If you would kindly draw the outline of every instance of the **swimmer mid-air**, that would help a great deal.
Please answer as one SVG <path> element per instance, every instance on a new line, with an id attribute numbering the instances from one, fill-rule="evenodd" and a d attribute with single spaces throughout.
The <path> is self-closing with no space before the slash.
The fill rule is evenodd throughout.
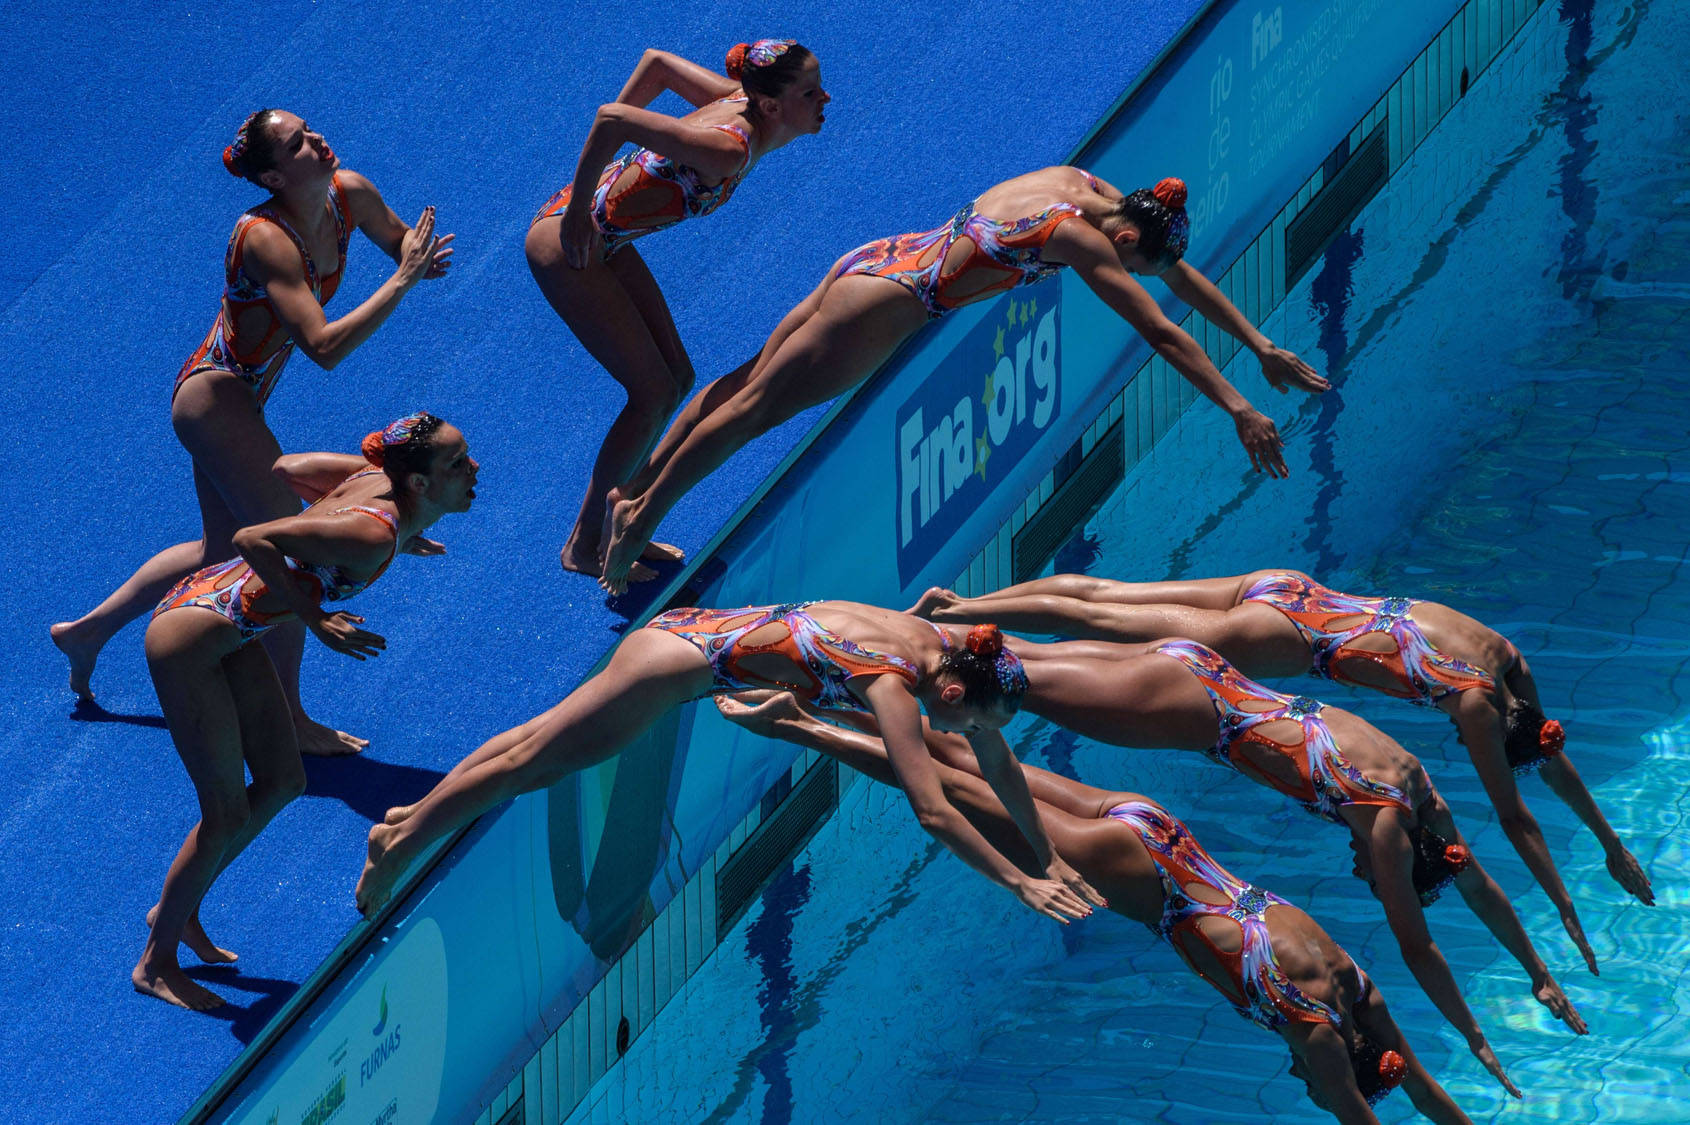
<path id="1" fill-rule="evenodd" d="M 821 709 L 872 712 L 911 805 L 924 829 L 1032 909 L 1058 919 L 1086 915 L 1100 900 L 1049 845 L 1014 755 L 996 731 L 1014 714 L 1026 684 L 1018 661 L 1002 649 L 1002 636 L 990 625 L 953 633 L 901 613 L 849 602 L 824 601 L 770 607 L 671 610 L 629 634 L 616 648 L 607 666 L 552 709 L 484 743 L 416 804 L 392 810 L 370 833 L 367 861 L 356 890 L 357 907 L 369 916 L 384 906 L 402 872 L 426 847 L 515 795 L 545 787 L 618 753 L 672 708 L 707 695 L 764 687 L 795 691 Z M 944 800 L 921 733 L 923 709 L 935 725 L 968 734 L 988 778 L 1039 858 L 1043 877 L 1029 878 L 997 852 Z"/>
<path id="2" fill-rule="evenodd" d="M 295 347 L 329 370 L 370 337 L 421 279 L 443 277 L 450 266 L 452 235 L 435 237 L 433 207 L 425 208 L 415 228 L 405 226 L 366 177 L 344 169 L 324 138 L 293 113 L 267 108 L 248 117 L 222 156 L 227 171 L 271 192 L 270 198 L 241 215 L 228 244 L 222 305 L 206 339 L 178 372 L 171 402 L 172 427 L 192 459 L 203 537 L 156 553 L 89 614 L 51 626 L 52 639 L 70 661 L 70 686 L 79 696 L 92 701 L 91 676 L 101 649 L 123 626 L 150 610 L 183 575 L 232 557 L 235 530 L 299 512 L 299 500 L 271 471 L 282 452 L 264 417 L 264 409 Z M 292 621 L 268 633 L 264 640 L 279 673 L 303 752 L 322 755 L 356 753 L 367 742 L 317 723 L 306 714 L 297 686 L 305 629 Z M 347 315 L 330 322 L 322 311 L 341 283 L 351 231 L 356 227 L 398 263 L 393 275 Z"/>
<path id="3" fill-rule="evenodd" d="M 1181 821 L 1151 799 L 1138 794 L 1096 789 L 1038 768 L 1021 767 L 1054 845 L 1106 899 L 1109 910 L 1145 925 L 1168 942 L 1190 969 L 1220 992 L 1241 1016 L 1283 1038 L 1293 1054 L 1292 1073 L 1304 1081 L 1313 1100 L 1343 1122 L 1377 1123 L 1370 1105 L 1401 1083 L 1420 1112 L 1442 1125 L 1471 1125 L 1468 1118 L 1418 1060 L 1365 972 L 1309 915 L 1279 896 L 1237 878 L 1215 861 Z M 825 753 L 876 780 L 898 786 L 881 741 L 868 733 L 831 726 L 806 713 L 788 693 L 748 693 L 743 697 L 717 697 L 723 715 L 765 737 L 780 738 Z M 981 779 L 966 740 L 929 729 L 924 734 L 938 766 L 944 795 L 991 843 L 1027 871 L 1037 870 L 1008 813 Z"/>
<path id="4" fill-rule="evenodd" d="M 663 295 L 633 241 L 689 218 L 708 215 L 726 202 L 759 158 L 801 136 L 820 131 L 829 97 L 821 87 L 818 61 L 806 48 L 790 40 L 764 39 L 736 46 L 727 57 L 727 78 L 671 53 L 647 49 L 615 101 L 599 108 L 582 150 L 573 182 L 555 194 L 534 219 L 524 245 L 529 266 L 545 297 L 591 355 L 627 391 L 627 401 L 604 437 L 575 524 L 559 556 L 565 570 L 600 575 L 607 494 L 641 466 L 666 422 L 689 393 L 696 377 Z M 665 89 L 674 92 L 697 108 L 678 119 L 644 108 Z M 679 551 L 664 544 L 644 548 L 647 559 L 679 559 Z M 650 569 L 636 562 L 629 568 L 631 581 L 652 577 Z M 639 147 L 611 163 L 610 157 L 627 141 Z"/>
<path id="5" fill-rule="evenodd" d="M 385 640 L 361 627 L 365 619 L 321 605 L 354 597 L 384 572 L 398 551 L 437 555 L 443 548 L 419 534 L 445 513 L 470 509 L 478 469 L 460 432 L 431 415 L 417 413 L 366 437 L 363 457 L 313 452 L 282 459 L 276 471 L 317 501 L 303 512 L 234 532 L 238 556 L 184 578 L 157 607 L 144 639 L 147 659 L 166 723 L 198 796 L 200 816 L 169 869 L 157 904 L 149 915 L 150 936 L 131 977 L 135 990 L 202 1011 L 224 1003 L 220 997 L 183 974 L 176 949 L 181 942 L 207 962 L 233 962 L 235 955 L 215 945 L 199 923 L 199 905 L 217 876 L 306 785 L 298 744 L 274 665 L 263 646 L 249 643 L 286 622 L 299 621 L 333 650 L 363 660 L 384 650 Z"/>
<path id="6" fill-rule="evenodd" d="M 1445 1018 L 1465 1036 L 1470 1050 L 1517 1097 L 1426 925 L 1425 908 L 1452 879 L 1467 904 L 1527 973 L 1533 996 L 1579 1035 L 1586 1026 L 1540 958 L 1505 895 L 1477 863 L 1421 763 L 1398 744 L 1359 717 L 1307 698 L 1286 696 L 1247 679 L 1216 653 L 1192 641 L 1176 638 L 1144 646 L 1085 641 L 1043 645 L 1010 638 L 1006 646 L 1023 659 L 1029 682 L 1024 708 L 1083 736 L 1117 746 L 1195 750 L 1300 803 L 1307 811 L 1348 828 L 1358 874 L 1369 880 L 1410 970 Z"/>
<path id="7" fill-rule="evenodd" d="M 1546 783 L 1596 836 L 1605 854 L 1607 870 L 1619 885 L 1647 905 L 1655 901 L 1647 874 L 1608 822 L 1565 752 L 1560 722 L 1546 720 L 1530 667 L 1513 643 L 1481 622 L 1439 603 L 1396 597 L 1372 598 L 1331 591 L 1297 570 L 1272 569 L 1226 578 L 1133 584 L 1081 575 L 1055 575 L 966 600 L 942 589 L 929 590 L 913 611 L 932 620 L 960 623 L 988 618 L 1014 630 L 1131 643 L 1178 635 L 1207 644 L 1252 678 L 1307 673 L 1437 708 L 1453 720 L 1509 839 L 1559 912 L 1562 924 L 1594 973 L 1597 961 L 1536 820 L 1523 800 L 1515 773 L 1539 767 Z"/>
<path id="8" fill-rule="evenodd" d="M 689 401 L 639 473 L 612 491 L 611 527 L 601 584 L 613 594 L 624 591 L 631 568 L 672 505 L 745 443 L 810 406 L 831 399 L 861 382 L 927 320 L 1069 267 L 1195 388 L 1229 413 L 1255 468 L 1278 477 L 1287 473 L 1276 426 L 1232 387 L 1191 337 L 1166 317 L 1133 274 L 1160 275 L 1174 293 L 1255 352 L 1271 385 L 1319 393 L 1330 385 L 1293 354 L 1271 344 L 1201 273 L 1182 260 L 1188 235 L 1184 184 L 1175 178 L 1126 194 L 1077 167 L 1058 166 L 1019 176 L 988 189 L 938 229 L 870 242 L 839 259 L 815 291 L 783 318 L 753 364 L 716 380 Z"/>

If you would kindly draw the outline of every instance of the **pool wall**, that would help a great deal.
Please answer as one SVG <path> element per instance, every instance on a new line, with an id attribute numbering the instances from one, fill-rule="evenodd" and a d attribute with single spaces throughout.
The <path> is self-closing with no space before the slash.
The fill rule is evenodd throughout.
<path id="1" fill-rule="evenodd" d="M 296 1000 L 296 1017 L 256 1044 L 186 1118 L 249 1121 L 404 1120 L 561 1121 L 704 960 L 758 888 L 827 816 L 849 778 L 813 755 L 745 737 L 709 714 L 709 704 L 683 708 L 622 757 L 488 817 L 450 850 L 381 926 L 355 932 Z M 1060 542 L 1180 418 L 1195 393 L 1075 279 L 1066 276 L 960 311 L 921 334 L 859 392 L 833 409 L 662 599 L 664 604 L 732 605 L 827 595 L 897 606 L 937 581 L 980 592 L 1037 571 Z M 1537 8 L 1538 0 L 1400 5 L 1364 0 L 1272 6 L 1224 2 L 1209 5 L 1080 148 L 1073 161 L 1126 188 L 1180 174 L 1190 186 L 1193 261 L 1256 323 L 1269 322 L 1288 287 Z M 1197 317 L 1185 323 L 1219 365 L 1237 346 Z M 1214 450 L 1217 465 L 1244 459 L 1231 444 Z M 1271 412 L 1260 383 L 1239 388 Z"/>

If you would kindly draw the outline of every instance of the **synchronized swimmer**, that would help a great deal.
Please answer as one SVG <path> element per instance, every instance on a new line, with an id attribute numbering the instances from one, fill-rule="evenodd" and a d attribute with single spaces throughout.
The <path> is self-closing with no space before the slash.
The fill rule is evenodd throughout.
<path id="1" fill-rule="evenodd" d="M 1270 385 L 1319 393 L 1330 385 L 1306 364 L 1262 335 L 1209 280 L 1183 260 L 1189 233 L 1184 182 L 1169 178 L 1152 188 L 1124 193 L 1082 169 L 1060 165 L 1019 176 L 988 189 L 937 229 L 873 241 L 842 256 L 812 293 L 782 319 L 754 362 L 706 386 L 687 404 L 640 473 L 613 490 L 610 531 L 600 583 L 619 594 L 659 522 L 681 497 L 747 442 L 810 406 L 829 400 L 862 382 L 915 330 L 953 310 L 1070 268 L 1198 391 L 1228 412 L 1254 467 L 1276 477 L 1287 475 L 1278 429 L 1225 379 L 1193 338 L 1165 316 L 1134 275 L 1152 275 L 1258 356 Z"/>
<path id="2" fill-rule="evenodd" d="M 190 456 L 203 533 L 198 541 L 179 543 L 154 555 L 90 613 L 50 627 L 53 641 L 70 660 L 70 689 L 92 701 L 91 677 L 101 648 L 124 626 L 150 610 L 182 576 L 231 557 L 236 530 L 299 512 L 299 500 L 271 470 L 282 453 L 263 412 L 295 347 L 325 369 L 331 369 L 371 336 L 419 281 L 446 276 L 451 260 L 453 235 L 434 236 L 434 208 L 425 208 L 414 229 L 400 221 L 368 178 L 344 168 L 324 137 L 291 112 L 267 108 L 249 115 L 222 156 L 226 171 L 270 192 L 269 199 L 241 214 L 227 247 L 223 298 L 211 330 L 177 375 L 170 405 L 173 429 Z M 279 672 L 303 753 L 333 755 L 358 752 L 367 742 L 309 719 L 300 700 L 298 680 L 305 630 L 295 621 L 269 632 L 263 642 Z M 323 311 L 341 283 L 351 231 L 356 227 L 398 263 L 392 276 L 347 315 L 330 322 Z"/>
<path id="3" fill-rule="evenodd" d="M 1362 967 L 1298 906 L 1225 870 L 1170 810 L 1141 793 L 1101 790 L 1020 763 L 1001 730 L 1021 708 L 1106 745 L 1198 751 L 1341 827 L 1412 975 L 1484 1067 L 1519 1098 L 1429 931 L 1425 910 L 1450 884 L 1528 975 L 1532 996 L 1578 1035 L 1587 1030 L 1498 886 L 1478 863 L 1420 760 L 1359 716 L 1255 681 L 1306 672 L 1443 710 L 1455 723 L 1500 821 L 1593 973 L 1597 960 L 1515 775 L 1534 768 L 1601 841 L 1614 880 L 1649 905 L 1652 885 L 1574 769 L 1520 650 L 1481 622 L 1435 602 L 1347 595 L 1284 568 L 1204 581 L 1135 584 L 1061 574 L 968 599 L 935 587 L 906 613 L 844 600 L 666 611 L 623 637 L 603 669 L 545 712 L 487 740 L 414 804 L 393 807 L 370 831 L 354 904 L 374 918 L 424 851 L 499 805 L 620 754 L 673 708 L 710 696 L 724 717 L 756 734 L 809 746 L 903 792 L 924 831 L 1036 912 L 1065 923 L 1103 907 L 1147 925 L 1245 1018 L 1283 1037 L 1312 1099 L 1343 1122 L 1377 1123 L 1370 1104 L 1401 1084 L 1424 1115 L 1445 1125 L 1471 1122 L 1420 1062 Z M 196 1011 L 224 1003 L 181 969 L 179 945 L 213 964 L 237 959 L 204 931 L 199 906 L 224 869 L 306 785 L 301 754 L 355 753 L 365 742 L 308 718 L 297 685 L 305 632 L 359 661 L 386 649 L 360 617 L 326 607 L 362 592 L 401 554 L 443 554 L 423 532 L 444 514 L 471 508 L 479 469 L 460 430 L 425 412 L 367 435 L 358 454 L 283 454 L 262 413 L 293 349 L 329 369 L 365 341 L 418 282 L 448 272 L 452 235 L 436 236 L 432 206 L 411 227 L 297 115 L 268 108 L 248 117 L 223 155 L 226 170 L 271 192 L 238 220 L 227 250 L 221 312 L 177 377 L 170 405 L 175 432 L 192 457 L 203 538 L 158 552 L 88 615 L 50 627 L 82 698 L 104 643 L 151 607 L 144 649 L 167 727 L 196 792 L 199 816 L 167 872 L 131 982 L 136 990 Z M 1127 193 L 1075 166 L 1046 167 L 991 186 L 936 229 L 876 240 L 844 254 L 750 359 L 689 398 L 696 376 L 663 295 L 633 242 L 723 206 L 762 157 L 822 127 L 829 100 L 815 55 L 791 39 L 759 39 L 730 50 L 723 76 L 665 51 L 646 50 L 616 99 L 597 110 L 570 180 L 529 224 L 525 257 L 546 301 L 628 397 L 601 444 L 559 561 L 616 594 L 680 552 L 650 539 L 673 504 L 754 436 L 863 382 L 908 336 L 952 311 L 1069 269 L 1200 393 L 1227 411 L 1256 471 L 1287 476 L 1280 435 L 1135 279 L 1149 274 L 1254 354 L 1270 386 L 1320 394 L 1329 382 L 1263 334 L 1184 257 L 1190 228 L 1181 180 Z M 326 319 L 355 227 L 397 262 L 392 275 L 345 317 Z M 694 107 L 679 117 L 646 108 L 667 90 Z M 1039 645 L 999 628 L 1079 638 Z"/>
<path id="4" fill-rule="evenodd" d="M 615 101 L 598 108 L 572 182 L 550 198 L 531 223 L 525 245 L 528 264 L 543 294 L 587 350 L 627 392 L 627 401 L 607 432 L 589 478 L 579 514 L 559 557 L 564 569 L 596 576 L 601 573 L 608 493 L 643 464 L 664 425 L 691 390 L 696 375 L 663 296 L 633 242 L 685 219 L 707 215 L 726 203 L 760 158 L 803 135 L 819 132 L 829 98 L 821 86 L 819 63 L 806 48 L 789 40 L 762 39 L 729 51 L 726 78 L 668 52 L 647 50 Z M 643 108 L 666 89 L 697 107 L 677 119 Z M 680 552 L 664 544 L 642 544 L 641 556 L 649 560 L 678 560 Z M 655 573 L 636 559 L 626 568 L 628 581 L 645 580 Z M 638 147 L 613 161 L 608 160 L 627 141 Z"/>

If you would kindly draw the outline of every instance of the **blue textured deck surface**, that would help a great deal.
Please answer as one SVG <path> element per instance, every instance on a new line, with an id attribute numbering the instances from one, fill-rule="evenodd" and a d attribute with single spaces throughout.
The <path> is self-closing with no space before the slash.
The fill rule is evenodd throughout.
<path id="1" fill-rule="evenodd" d="M 1614 826 L 1653 875 L 1656 907 L 1630 901 L 1605 873 L 1601 848 L 1539 779 L 1522 780 L 1602 965 L 1592 978 L 1506 839 L 1451 725 L 1438 713 L 1299 676 L 1279 684 L 1361 713 L 1421 755 L 1486 867 L 1510 894 L 1537 947 L 1590 1022 L 1591 1035 L 1576 1039 L 1529 998 L 1526 978 L 1452 894 L 1430 911 L 1429 926 L 1526 1101 L 1506 1099 L 1412 982 L 1377 906 L 1351 877 L 1344 833 L 1191 754 L 1121 752 L 1027 718 L 1012 727 L 1027 758 L 1103 786 L 1138 789 L 1167 803 L 1228 868 L 1303 905 L 1372 973 L 1418 1053 L 1476 1121 L 1679 1122 L 1688 1046 L 1683 762 L 1690 753 L 1690 585 L 1684 530 L 1690 523 L 1687 351 L 1690 347 L 1690 163 L 1682 107 L 1690 93 L 1676 54 L 1690 27 L 1684 5 L 1574 0 L 1546 6 L 1292 292 L 1266 330 L 1332 374 L 1335 391 L 1279 412 L 1294 476 L 1280 484 L 1250 480 L 1210 456 L 1225 438 L 1225 418 L 1196 412 L 1162 443 L 1058 557 L 1058 568 L 1131 579 L 1220 576 L 1278 564 L 1307 568 L 1345 588 L 1415 594 L 1465 607 L 1514 638 L 1530 661 L 1547 708 L 1568 725 L 1568 751 Z M 862 783 L 569 1121 L 629 1120 L 899 1122 L 1327 1122 L 1303 1095 L 1280 1040 L 1248 1025 L 1144 929 L 1108 915 L 1060 931 L 968 871 L 924 836 L 895 792 Z M 1422 1120 L 1400 1093 L 1377 1107 L 1383 1121 Z M 1252 377 L 1247 355 L 1228 370 L 1241 387 Z"/>
<path id="2" fill-rule="evenodd" d="M 1123 23 L 1120 5 L 1001 2 L 977 13 L 879 0 L 849 6 L 683 5 L 466 6 L 432 2 L 407 10 L 353 2 L 75 7 L 55 2 L 8 10 L 0 133 L 0 222 L 14 253 L 0 265 L 0 350 L 8 359 L 0 410 L 19 430 L 0 566 L 11 578 L 0 646 L 12 668 L 0 706 L 4 904 L 0 1115 L 10 1121 L 172 1120 L 221 1071 L 356 919 L 350 902 L 367 827 L 387 805 L 414 797 L 479 740 L 551 704 L 584 676 L 626 620 L 587 579 L 561 575 L 555 557 L 598 440 L 621 398 L 538 296 L 520 252 L 528 217 L 569 176 L 593 107 L 612 98 L 643 47 L 662 46 L 711 64 L 737 39 L 793 34 L 817 51 L 833 101 L 824 134 L 771 155 L 720 214 L 641 244 L 705 379 L 748 356 L 841 251 L 872 237 L 931 226 L 996 179 L 1060 160 L 1197 9 L 1198 0 L 1158 4 Z M 205 904 L 207 929 L 242 954 L 239 970 L 201 974 L 233 1002 L 215 1015 L 193 1015 L 133 996 L 126 977 L 145 937 L 142 918 L 193 815 L 192 793 L 160 722 L 134 625 L 109 646 L 94 681 L 105 713 L 74 713 L 46 624 L 87 610 L 153 550 L 199 534 L 186 459 L 168 425 L 170 382 L 213 316 L 229 227 L 260 193 L 224 174 L 217 158 L 242 116 L 264 104 L 302 112 L 408 221 L 431 202 L 459 248 L 451 279 L 419 287 L 368 344 L 331 374 L 296 356 L 268 412 L 285 450 L 350 449 L 369 428 L 421 406 L 459 423 L 483 464 L 477 509 L 437 527 L 452 552 L 443 560 L 405 559 L 357 608 L 391 643 L 381 660 L 360 665 L 315 648 L 306 659 L 307 703 L 319 717 L 372 738 L 363 757 L 309 764 L 310 788 L 230 871 Z M 664 535 L 690 549 L 702 545 L 814 418 L 808 415 L 757 444 L 675 510 Z M 330 315 L 350 309 L 388 274 L 387 260 L 358 238 Z M 1165 173 L 1147 156 L 1143 181 Z"/>

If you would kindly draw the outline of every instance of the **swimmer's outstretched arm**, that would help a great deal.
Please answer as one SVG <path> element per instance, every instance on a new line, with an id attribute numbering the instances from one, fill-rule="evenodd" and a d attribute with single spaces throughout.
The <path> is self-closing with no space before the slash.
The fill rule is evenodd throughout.
<path id="1" fill-rule="evenodd" d="M 1455 877 L 1455 885 L 1473 912 L 1528 973 L 1534 997 L 1577 1034 L 1584 1035 L 1588 1030 L 1585 1022 L 1564 993 L 1533 946 L 1508 898 L 1474 858 L 1467 868 Z"/>
<path id="2" fill-rule="evenodd" d="M 1051 879 L 1061 882 L 1083 899 L 1095 906 L 1107 906 L 1102 896 L 1057 853 L 1048 836 L 1022 766 L 1005 738 L 997 730 L 983 730 L 966 735 L 981 777 L 987 782 L 1030 846 L 1041 870 Z"/>
<path id="3" fill-rule="evenodd" d="M 1330 383 L 1294 353 L 1277 346 L 1257 329 L 1210 280 L 1183 258 L 1160 275 L 1171 291 L 1208 320 L 1236 339 L 1256 356 L 1270 385 L 1284 394 L 1291 386 L 1313 394 L 1330 389 Z"/>
<path id="4" fill-rule="evenodd" d="M 1454 718 L 1486 793 L 1496 811 L 1500 826 L 1556 909 L 1564 927 L 1593 974 L 1599 972 L 1594 951 L 1584 933 L 1572 899 L 1561 878 L 1537 820 L 1526 805 L 1506 756 L 1499 701 L 1487 692 L 1472 690 L 1463 692 L 1456 702 Z"/>
<path id="5" fill-rule="evenodd" d="M 1406 1068 L 1402 1084 L 1416 1108 L 1435 1125 L 1473 1125 L 1470 1119 L 1428 1071 L 1415 1054 L 1390 1014 L 1381 991 L 1375 986 L 1370 989 L 1366 999 L 1354 1010 L 1359 1029 L 1385 1050 L 1394 1050 L 1403 1057 Z"/>
<path id="6" fill-rule="evenodd" d="M 1655 902 L 1650 881 L 1641 864 L 1627 848 L 1605 817 L 1566 753 L 1562 752 L 1550 758 L 1541 768 L 1541 776 L 1551 789 L 1595 835 L 1604 849 L 1607 871 L 1624 889 L 1646 905 L 1653 906 Z"/>
<path id="7" fill-rule="evenodd" d="M 1451 1025 L 1463 1035 L 1471 1052 L 1515 1099 L 1524 1096 L 1506 1074 L 1467 1003 L 1454 976 L 1426 926 L 1425 910 L 1412 883 L 1413 848 L 1395 810 L 1380 810 L 1374 817 L 1369 836 L 1369 859 L 1375 882 L 1375 891 L 1406 965 L 1429 999 Z"/>
<path id="8" fill-rule="evenodd" d="M 1219 372 L 1199 344 L 1165 315 L 1155 301 L 1125 269 L 1108 237 L 1084 222 L 1066 222 L 1057 227 L 1046 244 L 1044 259 L 1069 264 L 1093 292 L 1139 333 L 1152 348 L 1202 394 L 1232 416 L 1239 439 L 1247 451 L 1254 467 L 1277 478 L 1289 475 L 1282 454 L 1283 442 L 1273 421 L 1259 411 Z"/>
<path id="9" fill-rule="evenodd" d="M 1067 924 L 1071 917 L 1087 917 L 1092 909 L 1080 895 L 1056 878 L 1030 878 L 989 844 L 974 826 L 945 798 L 936 763 L 927 751 L 922 732 L 922 717 L 917 701 L 903 682 L 891 676 L 875 677 L 863 694 L 880 728 L 892 769 L 922 828 L 982 874 L 1007 889 L 1031 909 Z"/>

